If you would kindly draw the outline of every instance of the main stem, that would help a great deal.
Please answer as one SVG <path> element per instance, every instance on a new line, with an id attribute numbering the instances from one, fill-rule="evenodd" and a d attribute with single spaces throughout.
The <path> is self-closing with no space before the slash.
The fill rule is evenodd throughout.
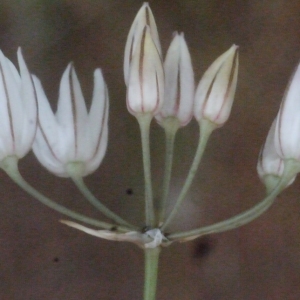
<path id="1" fill-rule="evenodd" d="M 144 292 L 144 300 L 155 300 L 156 298 L 157 277 L 158 273 L 158 266 L 160 250 L 161 250 L 160 247 L 155 247 L 157 248 L 153 248 L 145 249 L 145 271 Z"/>

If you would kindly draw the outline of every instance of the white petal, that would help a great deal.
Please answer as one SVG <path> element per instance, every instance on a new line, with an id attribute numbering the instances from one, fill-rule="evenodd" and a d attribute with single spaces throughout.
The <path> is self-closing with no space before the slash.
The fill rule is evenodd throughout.
<path id="1" fill-rule="evenodd" d="M 124 77 L 126 85 L 128 84 L 129 70 L 130 64 L 135 51 L 136 51 L 137 43 L 141 36 L 144 28 L 147 24 L 150 27 L 151 35 L 154 41 L 154 43 L 161 57 L 161 47 L 157 30 L 157 28 L 153 14 L 148 3 L 145 2 L 137 14 L 133 22 L 128 35 L 125 47 L 124 62 Z"/>
<path id="2" fill-rule="evenodd" d="M 23 157 L 30 149 L 32 145 L 35 136 L 37 125 L 37 96 L 32 79 L 22 55 L 20 47 L 17 52 L 21 78 L 22 83 L 21 88 L 22 101 L 23 117 L 23 121 L 22 128 L 20 128 L 21 136 L 20 135 L 19 146 L 17 150 L 18 157 Z"/>
<path id="3" fill-rule="evenodd" d="M 23 119 L 23 115 L 21 98 L 20 91 L 20 78 L 14 65 L 5 57 L 0 50 L 0 115 L 1 137 L 1 143 L 0 147 L 1 151 L 1 155 L 11 154 L 15 154 L 18 146 L 17 144 L 20 138 L 20 131 L 22 127 Z"/>
<path id="4" fill-rule="evenodd" d="M 146 26 L 139 42 L 138 43 L 138 48 L 133 57 L 130 67 L 130 71 L 127 92 L 127 108 L 131 114 L 144 113 L 151 113 L 154 115 L 159 111 L 163 103 L 164 87 L 164 74 L 161 59 L 150 34 L 150 28 Z"/>
<path id="5" fill-rule="evenodd" d="M 163 120 L 168 117 L 176 117 L 179 119 L 181 126 L 185 126 L 191 119 L 193 114 L 194 88 L 194 77 L 190 54 L 182 32 L 180 35 L 176 32 L 167 53 L 164 65 L 165 75 L 165 86 L 164 103 L 159 113 L 155 117 L 161 124 Z"/>
<path id="6" fill-rule="evenodd" d="M 300 160 L 300 149 L 299 145 L 300 141 L 300 63 L 296 68 L 295 72 L 290 80 L 280 107 L 276 125 L 275 141 L 275 145 L 277 152 L 282 158 L 287 159 L 292 158 Z"/>
<path id="7" fill-rule="evenodd" d="M 61 144 L 64 147 L 62 155 L 64 156 L 63 161 L 75 161 L 81 158 L 82 154 L 81 150 L 79 146 L 83 144 L 85 131 L 85 126 L 87 119 L 87 110 L 78 79 L 72 64 L 69 64 L 64 73 L 61 80 L 59 98 L 56 115 L 56 118 L 58 122 L 61 134 L 64 140 Z"/>
<path id="8" fill-rule="evenodd" d="M 276 124 L 276 118 L 273 122 L 268 134 L 266 141 L 261 151 L 257 167 L 257 169 L 259 176 L 262 180 L 266 175 L 270 175 L 281 176 L 283 173 L 284 167 L 284 163 L 283 161 L 277 153 L 275 147 L 275 140 L 274 140 Z"/>
<path id="9" fill-rule="evenodd" d="M 90 144 L 91 153 L 89 153 L 89 157 L 86 163 L 86 175 L 92 172 L 97 169 L 103 158 L 105 154 L 107 146 L 108 136 L 108 121 L 109 101 L 107 88 L 105 83 L 103 77 L 102 73 L 100 69 L 96 69 L 94 73 L 94 86 L 93 97 L 88 119 L 86 130 L 87 130 L 86 136 L 88 137 L 88 141 L 86 142 Z"/>
<path id="10" fill-rule="evenodd" d="M 61 159 L 62 148 L 60 142 L 61 141 L 60 134 L 56 119 L 44 92 L 40 82 L 34 75 L 33 79 L 38 100 L 39 124 L 35 139 L 33 145 L 33 151 L 40 163 L 50 171 L 60 176 L 64 172 L 64 168 Z"/>

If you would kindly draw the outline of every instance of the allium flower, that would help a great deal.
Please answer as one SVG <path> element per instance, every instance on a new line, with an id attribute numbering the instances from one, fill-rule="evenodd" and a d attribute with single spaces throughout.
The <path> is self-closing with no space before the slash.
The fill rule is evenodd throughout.
<path id="1" fill-rule="evenodd" d="M 300 161 L 300 64 L 299 64 L 290 80 L 281 104 L 276 124 L 275 139 L 275 144 L 276 150 L 279 156 L 284 159 L 290 159 L 292 158 Z"/>
<path id="2" fill-rule="evenodd" d="M 150 34 L 157 49 L 161 57 L 161 48 L 157 28 L 153 14 L 148 3 L 146 1 L 140 9 L 135 18 L 131 26 L 126 43 L 125 49 L 124 60 L 124 77 L 126 85 L 128 85 L 129 71 L 131 62 L 134 54 L 138 46 L 137 45 L 143 33 L 145 26 L 149 26 L 150 30 Z"/>
<path id="3" fill-rule="evenodd" d="M 26 155 L 31 148 L 36 131 L 37 121 L 37 104 L 36 95 L 32 79 L 21 53 L 21 49 L 19 48 L 17 53 L 19 66 L 20 70 L 20 74 L 10 60 L 5 57 L 0 50 L 0 129 L 0 160 L 2 160 L 8 156 L 17 156 L 19 159 Z"/>
<path id="4" fill-rule="evenodd" d="M 107 88 L 100 69 L 96 69 L 94 73 L 94 88 L 92 101 L 90 111 L 88 113 L 76 73 L 72 64 L 69 64 L 64 73 L 61 80 L 58 104 L 56 114 L 54 114 L 49 104 L 39 80 L 34 77 L 34 82 L 37 90 L 39 109 L 39 121 L 37 133 L 35 141 L 33 145 L 33 150 L 40 163 L 51 172 L 59 176 L 68 177 L 68 164 L 75 162 L 82 163 L 82 176 L 88 175 L 97 169 L 103 158 L 107 147 L 108 131 L 108 108 L 109 104 Z"/>
<path id="5" fill-rule="evenodd" d="M 164 90 L 164 74 L 161 59 L 150 33 L 150 26 L 145 26 L 136 47 L 130 66 L 127 90 L 127 107 L 130 113 L 134 115 L 151 113 L 153 116 L 159 111 L 163 102 Z"/>
<path id="6" fill-rule="evenodd" d="M 164 103 L 159 113 L 155 116 L 158 122 L 162 124 L 166 117 L 174 117 L 178 119 L 181 126 L 185 126 L 191 119 L 193 115 L 194 87 L 194 75 L 189 51 L 185 41 L 183 33 L 179 34 L 176 32 L 168 50 L 164 64 L 165 78 L 165 86 Z"/>
<path id="7" fill-rule="evenodd" d="M 213 63 L 204 74 L 198 85 L 195 96 L 195 101 L 194 112 L 195 118 L 199 121 L 204 118 L 212 122 L 218 126 L 222 126 L 227 120 L 230 114 L 237 83 L 238 65 L 238 46 L 234 45 L 219 57 Z"/>

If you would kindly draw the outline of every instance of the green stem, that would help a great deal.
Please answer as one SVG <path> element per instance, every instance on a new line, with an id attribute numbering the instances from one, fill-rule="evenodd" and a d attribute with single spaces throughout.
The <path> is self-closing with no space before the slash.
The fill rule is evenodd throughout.
<path id="1" fill-rule="evenodd" d="M 136 116 L 140 127 L 141 135 L 142 146 L 143 160 L 144 173 L 145 183 L 145 211 L 146 225 L 148 226 L 155 227 L 155 216 L 154 211 L 153 194 L 152 187 L 151 170 L 150 147 L 149 137 L 150 133 L 150 125 L 152 118 L 152 114 L 145 114 Z"/>
<path id="2" fill-rule="evenodd" d="M 145 271 L 144 292 L 144 300 L 155 300 L 156 298 L 157 277 L 158 273 L 158 266 L 160 250 L 161 250 L 160 247 L 155 247 L 157 248 L 153 248 L 145 249 Z"/>
<path id="3" fill-rule="evenodd" d="M 166 228 L 176 215 L 180 207 L 186 196 L 194 178 L 196 173 L 203 154 L 208 140 L 212 132 L 216 127 L 212 122 L 204 120 L 202 120 L 200 124 L 200 134 L 199 141 L 195 156 L 187 177 L 187 178 L 179 195 L 175 204 L 174 207 L 164 223 L 161 228 L 162 231 L 166 229 Z"/>
<path id="4" fill-rule="evenodd" d="M 164 123 L 163 125 L 165 130 L 166 140 L 165 164 L 162 192 L 162 196 L 161 201 L 159 207 L 159 224 L 162 224 L 163 222 L 164 217 L 167 204 L 167 199 L 169 192 L 170 181 L 171 179 L 172 167 L 174 148 L 174 144 L 176 133 L 179 127 L 179 123 L 177 119 L 175 118 L 167 118 Z"/>
<path id="5" fill-rule="evenodd" d="M 285 188 L 286 188 L 291 179 L 299 172 L 300 163 L 293 160 L 287 160 L 285 166 L 284 173 L 280 181 L 276 187 L 260 202 L 252 208 L 229 219 L 207 226 L 189 231 L 181 232 L 168 235 L 168 239 L 173 240 L 182 240 L 186 241 L 194 239 L 201 236 L 209 234 L 222 232 L 230 230 L 236 228 L 240 227 L 250 222 L 258 217 L 266 211 L 273 203 L 277 195 Z"/>
<path id="6" fill-rule="evenodd" d="M 63 206 L 58 204 L 45 196 L 28 184 L 24 179 L 20 173 L 18 169 L 18 158 L 14 156 L 10 156 L 6 158 L 1 162 L 1 167 L 14 182 L 22 189 L 45 205 L 59 212 L 60 213 L 77 220 L 78 221 L 82 222 L 98 227 L 109 230 L 113 229 L 122 232 L 127 232 L 131 230 L 130 228 L 119 226 L 115 227 L 115 225 L 93 219 L 81 214 L 75 212 Z"/>
<path id="7" fill-rule="evenodd" d="M 107 217 L 114 221 L 116 223 L 127 227 L 133 230 L 137 230 L 139 229 L 135 226 L 129 223 L 113 212 L 98 200 L 91 192 L 85 184 L 82 177 L 78 174 L 82 174 L 81 173 L 79 169 L 81 168 L 81 164 L 79 163 L 70 163 L 68 166 L 68 172 L 72 179 L 75 184 L 80 191 L 91 204 Z"/>

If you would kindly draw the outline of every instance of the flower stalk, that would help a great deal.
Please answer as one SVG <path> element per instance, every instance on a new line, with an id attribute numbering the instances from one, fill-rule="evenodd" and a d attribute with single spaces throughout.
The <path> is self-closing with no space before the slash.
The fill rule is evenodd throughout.
<path id="1" fill-rule="evenodd" d="M 157 279 L 158 275 L 158 271 L 159 255 L 161 250 L 160 246 L 155 248 L 145 250 L 145 270 L 144 291 L 144 300 L 154 300 L 156 299 Z"/>

